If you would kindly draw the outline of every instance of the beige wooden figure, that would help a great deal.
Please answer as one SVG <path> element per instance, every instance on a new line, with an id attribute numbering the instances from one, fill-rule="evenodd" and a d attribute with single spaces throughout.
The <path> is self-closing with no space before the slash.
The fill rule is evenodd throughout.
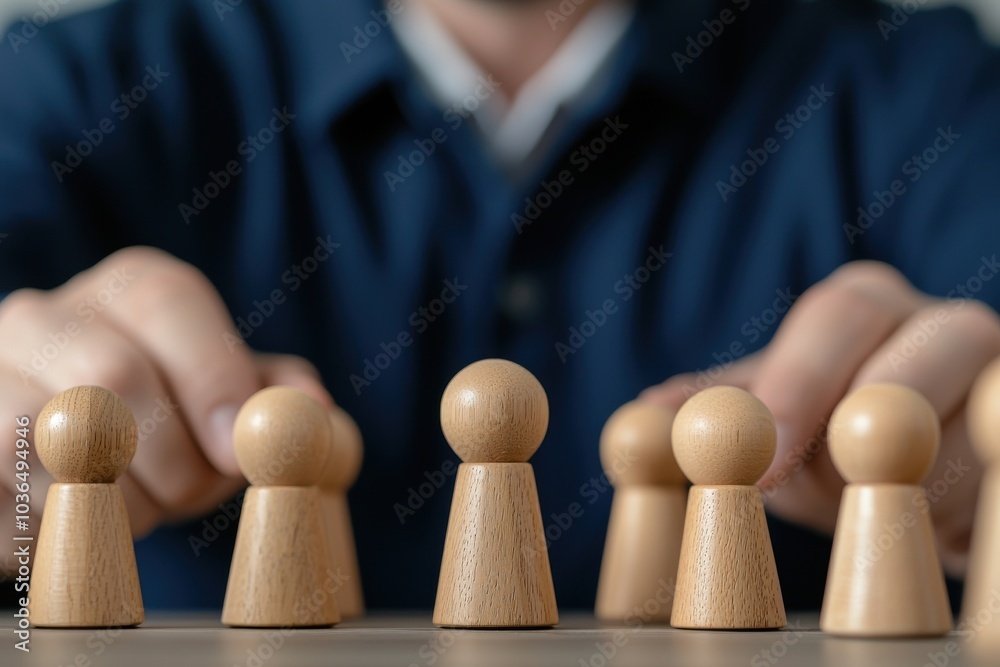
<path id="1" fill-rule="evenodd" d="M 978 645 L 988 644 L 1000 653 L 1000 358 L 989 365 L 976 382 L 970 395 L 967 408 L 969 433 L 977 455 L 986 468 L 981 488 L 972 538 L 972 544 L 961 619 L 963 627 L 975 631 Z"/>
<path id="2" fill-rule="evenodd" d="M 48 489 L 30 582 L 29 619 L 38 627 L 126 627 L 143 623 L 144 614 L 131 531 L 123 494 L 115 481 L 124 473 L 136 451 L 138 432 L 132 412 L 116 394 L 102 387 L 86 386 L 69 389 L 55 396 L 42 410 L 37 421 L 35 445 L 42 464 L 57 482 Z"/>
<path id="3" fill-rule="evenodd" d="M 675 414 L 667 408 L 645 402 L 633 401 L 623 405 L 611 415 L 601 433 L 600 454 L 605 473 L 615 488 L 597 593 L 595 615 L 603 620 L 621 623 L 658 594 L 659 611 L 651 616 L 650 622 L 669 623 L 683 532 L 687 493 L 687 481 L 675 460 L 671 446 L 671 430 Z"/>
<path id="4" fill-rule="evenodd" d="M 340 620 L 335 598 L 336 586 L 330 573 L 317 484 L 323 469 L 331 435 L 330 418 L 322 407 L 306 394 L 290 387 L 270 387 L 257 392 L 242 406 L 235 420 L 233 439 L 238 465 L 252 486 L 245 494 L 221 620 L 226 625 L 242 627 L 317 627 L 334 625 Z"/>
<path id="5" fill-rule="evenodd" d="M 928 507 L 921 482 L 934 463 L 939 448 L 940 428 L 936 412 L 923 396 L 908 387 L 892 384 L 866 385 L 847 396 L 835 409 L 828 427 L 829 451 L 834 464 L 848 484 L 843 491 L 820 622 L 822 630 L 831 634 L 858 637 L 913 637 L 943 635 L 951 629 L 953 623 L 929 514 L 920 509 Z"/>
<path id="6" fill-rule="evenodd" d="M 681 469 L 694 484 L 689 494 L 671 622 L 674 627 L 696 629 L 768 629 L 784 627 L 786 617 L 760 491 L 755 485 L 773 461 L 776 447 L 776 429 L 772 415 L 759 399 L 736 387 L 719 386 L 695 394 L 679 410 L 672 429 L 673 452 Z"/>
<path id="7" fill-rule="evenodd" d="M 536 378 L 518 364 L 498 359 L 487 359 L 472 364 L 458 373 L 447 386 L 441 402 L 441 425 L 447 441 L 464 462 L 459 467 L 449 521 L 433 617 L 434 624 L 450 627 L 479 628 L 547 627 L 559 621 L 532 465 L 526 462 L 540 445 L 548 428 L 548 404 L 546 394 Z"/>
<path id="8" fill-rule="evenodd" d="M 347 492 L 359 474 L 363 456 L 362 438 L 359 428 L 351 416 L 340 407 L 334 407 L 331 415 L 332 437 L 330 441 L 330 449 L 319 485 L 327 548 L 332 570 L 344 579 L 335 593 L 342 620 L 364 615 L 364 603 L 355 543 L 347 499 Z"/>

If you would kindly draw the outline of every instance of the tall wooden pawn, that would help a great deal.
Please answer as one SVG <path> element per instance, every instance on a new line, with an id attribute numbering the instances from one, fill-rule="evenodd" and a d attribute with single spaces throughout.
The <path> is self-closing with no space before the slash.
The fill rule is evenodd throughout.
<path id="1" fill-rule="evenodd" d="M 643 608 L 651 599 L 659 601 L 658 611 L 651 615 L 650 622 L 669 623 L 684 526 L 687 491 L 687 482 L 672 453 L 671 434 L 674 412 L 663 407 L 633 400 L 612 413 L 601 433 L 600 450 L 602 465 L 615 490 L 598 587 L 595 614 L 599 619 L 621 623 L 637 608 Z"/>
<path id="2" fill-rule="evenodd" d="M 30 583 L 29 619 L 38 627 L 132 627 L 143 622 L 144 612 L 129 521 L 122 491 L 114 481 L 124 473 L 137 447 L 137 426 L 131 411 L 116 394 L 98 386 L 75 387 L 57 395 L 44 407 L 38 418 L 35 445 L 42 464 L 55 479 L 47 494 Z"/>
<path id="3" fill-rule="evenodd" d="M 552 626 L 559 621 L 533 469 L 526 461 L 537 450 L 547 430 L 549 413 L 546 394 L 536 378 L 518 364 L 498 359 L 487 359 L 472 364 L 458 373 L 447 386 L 441 402 L 441 424 L 447 441 L 464 462 L 458 468 L 432 622 L 440 626 L 470 628 L 515 628 Z"/>
<path id="4" fill-rule="evenodd" d="M 340 407 L 335 407 L 331 414 L 332 436 L 330 440 L 330 448 L 322 477 L 319 484 L 325 533 L 331 570 L 341 576 L 342 580 L 336 592 L 336 598 L 341 616 L 344 620 L 362 616 L 364 612 L 364 603 L 355 543 L 347 499 L 347 492 L 360 472 L 363 455 L 362 437 L 359 428 L 351 416 Z"/>
<path id="5" fill-rule="evenodd" d="M 240 627 L 320 627 L 333 625 L 341 620 L 335 598 L 335 582 L 328 572 L 329 564 L 318 490 L 314 485 L 318 483 L 328 451 L 331 434 L 330 418 L 322 407 L 306 394 L 290 387 L 270 387 L 257 392 L 242 407 L 236 417 L 233 439 L 237 461 L 242 472 L 252 485 L 245 494 L 227 587 L 222 616 L 223 624 Z"/>
<path id="6" fill-rule="evenodd" d="M 675 419 L 672 432 L 674 453 L 682 471 L 694 483 L 689 494 L 671 622 L 674 627 L 696 629 L 771 629 L 785 626 L 786 617 L 761 495 L 755 484 L 772 463 L 776 448 L 776 429 L 772 415 L 757 398 L 739 388 L 719 386 L 697 393 L 682 406 Z"/>
<path id="7" fill-rule="evenodd" d="M 987 644 L 993 648 L 1000 647 L 1000 358 L 989 365 L 976 382 L 970 395 L 967 407 L 968 426 L 973 446 L 979 458 L 986 467 L 977 508 L 962 613 L 963 626 L 967 628 L 977 628 L 977 639 L 986 639 L 978 645 Z"/>
<path id="8" fill-rule="evenodd" d="M 911 637 L 944 635 L 952 628 L 950 608 L 929 515 L 919 509 L 928 505 L 921 482 L 933 464 L 939 448 L 940 428 L 936 412 L 923 396 L 909 388 L 891 383 L 865 386 L 847 396 L 835 409 L 828 427 L 829 452 L 836 468 L 848 483 L 843 492 L 820 620 L 821 629 L 829 634 L 859 637 Z"/>

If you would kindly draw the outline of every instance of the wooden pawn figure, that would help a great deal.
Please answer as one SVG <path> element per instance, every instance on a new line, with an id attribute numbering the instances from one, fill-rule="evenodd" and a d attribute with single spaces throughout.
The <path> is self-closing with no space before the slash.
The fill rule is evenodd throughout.
<path id="1" fill-rule="evenodd" d="M 953 627 L 950 608 L 929 514 L 921 509 L 929 506 L 924 489 L 919 485 L 935 461 L 940 441 L 940 425 L 934 409 L 922 395 L 907 387 L 894 384 L 874 384 L 857 389 L 838 404 L 828 425 L 828 447 L 834 465 L 848 484 L 843 490 L 820 621 L 821 629 L 829 634 L 859 637 L 912 637 L 944 635 Z"/>
<path id="2" fill-rule="evenodd" d="M 288 387 L 269 387 L 256 393 L 242 406 L 235 420 L 233 439 L 238 466 L 251 485 L 245 494 L 227 587 L 222 616 L 223 624 L 240 627 L 322 627 L 339 623 L 340 617 L 336 602 L 336 578 L 330 571 L 317 484 L 322 473 L 331 435 L 330 417 L 319 404 L 302 391 Z"/>
<path id="3" fill-rule="evenodd" d="M 696 393 L 679 410 L 672 429 L 674 454 L 681 469 L 694 484 L 689 493 L 671 622 L 674 627 L 694 629 L 771 629 L 785 626 L 786 617 L 760 490 L 754 485 L 771 465 L 776 449 L 776 429 L 772 415 L 763 403 L 749 393 L 735 387 L 719 386 Z"/>
<path id="4" fill-rule="evenodd" d="M 540 445 L 548 426 L 548 402 L 543 388 L 532 374 L 513 362 L 497 359 L 477 361 L 459 372 L 446 387 L 441 404 L 441 424 L 446 439 L 463 461 L 457 472 L 432 622 L 440 626 L 470 628 L 505 628 L 546 627 L 558 624 L 558 615 L 533 469 L 527 461 Z"/>
<path id="5" fill-rule="evenodd" d="M 122 489 L 114 482 L 125 472 L 136 450 L 138 431 L 132 412 L 116 394 L 102 387 L 82 386 L 59 393 L 44 407 L 38 418 L 35 444 L 40 461 L 57 482 L 48 489 L 30 583 L 29 619 L 38 627 L 132 627 L 143 622 L 144 614 L 131 531 Z"/>
<path id="6" fill-rule="evenodd" d="M 364 603 L 354 536 L 347 499 L 347 492 L 357 478 L 361 468 L 363 453 L 362 437 L 357 424 L 347 412 L 337 405 L 331 413 L 332 436 L 330 440 L 330 448 L 319 485 L 326 540 L 331 569 L 341 580 L 335 595 L 342 619 L 356 618 L 364 615 Z"/>
<path id="7" fill-rule="evenodd" d="M 968 426 L 972 444 L 979 459 L 986 466 L 977 507 L 961 618 L 962 627 L 976 631 L 978 645 L 1000 646 L 1000 358 L 990 364 L 977 380 L 970 395 L 967 408 Z"/>
<path id="8" fill-rule="evenodd" d="M 675 413 L 665 407 L 633 400 L 615 411 L 605 425 L 600 438 L 600 456 L 605 473 L 615 488 L 598 587 L 595 614 L 599 619 L 622 623 L 639 608 L 648 613 L 647 603 L 653 599 L 659 604 L 657 613 L 649 614 L 651 623 L 669 623 L 682 539 L 687 495 L 686 480 L 677 463 L 671 447 L 671 432 Z"/>

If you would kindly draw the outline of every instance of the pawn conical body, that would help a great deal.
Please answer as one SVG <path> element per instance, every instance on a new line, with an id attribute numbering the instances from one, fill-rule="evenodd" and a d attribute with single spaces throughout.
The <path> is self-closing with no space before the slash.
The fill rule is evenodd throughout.
<path id="1" fill-rule="evenodd" d="M 676 581 L 684 523 L 687 494 L 685 487 L 678 486 L 627 486 L 615 491 L 602 563 L 595 608 L 596 617 L 608 621 L 623 622 L 638 607 L 642 607 L 660 591 L 659 610 L 650 617 L 651 622 L 665 623 L 670 621 L 672 594 Z"/>
<path id="2" fill-rule="evenodd" d="M 463 463 L 459 467 L 449 521 L 433 618 L 434 624 L 450 627 L 485 628 L 546 627 L 559 622 L 533 470 L 529 463 Z"/>
<path id="3" fill-rule="evenodd" d="M 671 622 L 674 627 L 697 629 L 766 629 L 783 627 L 787 622 L 760 491 L 755 486 L 735 485 L 695 485 L 690 489 Z"/>
<path id="4" fill-rule="evenodd" d="M 965 589 L 961 620 L 969 625 L 986 616 L 985 610 L 990 610 L 989 621 L 977 631 L 977 636 L 989 638 L 990 646 L 1000 647 L 1000 466 L 994 465 L 983 478 L 973 533 L 968 572 Z"/>
<path id="5" fill-rule="evenodd" d="M 42 627 L 121 627 L 138 625 L 145 619 L 130 528 L 122 490 L 115 484 L 56 483 L 51 486 L 47 495 L 30 584 L 29 617 L 34 625 Z"/>
<path id="6" fill-rule="evenodd" d="M 923 489 L 915 484 L 850 484 L 845 488 L 836 529 L 820 624 L 823 631 L 837 635 L 883 637 L 934 636 L 946 634 L 953 626 L 943 575 L 935 547 L 933 530 L 928 515 L 918 508 L 927 504 Z"/>
<path id="7" fill-rule="evenodd" d="M 342 582 L 336 592 L 336 598 L 341 617 L 347 619 L 361 617 L 365 612 L 360 574 L 347 498 L 343 492 L 337 491 L 322 490 L 320 496 L 327 550 L 334 573 L 338 574 Z"/>
<path id="8" fill-rule="evenodd" d="M 275 486 L 271 487 L 252 487 L 247 490 L 240 520 L 221 621 L 226 625 L 242 627 L 312 627 L 333 625 L 340 620 L 335 598 L 337 585 L 336 573 L 329 571 L 329 560 L 320 510 L 318 489 L 312 487 Z"/>

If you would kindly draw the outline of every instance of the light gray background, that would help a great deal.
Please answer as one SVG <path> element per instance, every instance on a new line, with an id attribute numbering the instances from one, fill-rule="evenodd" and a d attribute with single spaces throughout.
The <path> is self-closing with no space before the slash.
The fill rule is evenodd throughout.
<path id="1" fill-rule="evenodd" d="M 977 15 L 983 32 L 996 43 L 1000 44 L 1000 0 L 907 0 L 911 2 L 918 2 L 928 7 L 939 5 L 954 4 L 966 6 Z M 10 22 L 17 21 L 22 16 L 38 10 L 38 0 L 0 0 L 0 24 L 6 27 Z M 66 3 L 60 6 L 59 16 L 66 15 L 108 2 L 108 0 L 62 0 Z M 690 2 L 695 0 L 664 0 Z M 895 2 L 902 2 L 902 0 L 889 0 Z M 59 0 L 50 0 L 50 2 L 59 2 Z M 328 0 L 336 2 L 341 0 Z"/>

